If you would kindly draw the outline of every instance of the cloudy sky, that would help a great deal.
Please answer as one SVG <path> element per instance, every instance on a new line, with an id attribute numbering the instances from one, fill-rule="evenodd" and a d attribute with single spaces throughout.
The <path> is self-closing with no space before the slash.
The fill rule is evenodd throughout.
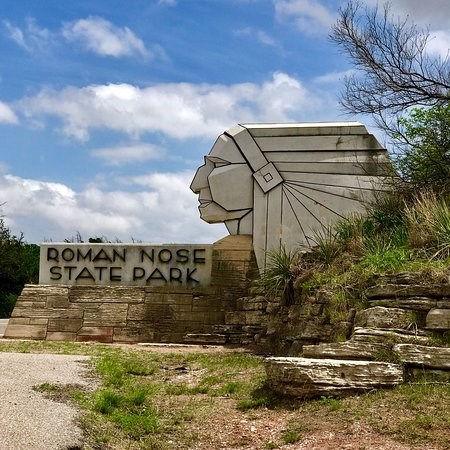
<path id="1" fill-rule="evenodd" d="M 336 0 L 47 0 L 0 0 L 0 203 L 4 203 L 0 210 L 13 233 L 23 233 L 27 242 L 56 241 L 81 233 L 83 237 L 102 236 L 127 242 L 133 239 L 149 242 L 211 242 L 227 234 L 223 225 L 206 225 L 198 217 L 196 196 L 189 190 L 190 179 L 219 134 L 237 123 L 254 122 L 332 121 L 345 119 L 337 103 L 337 96 L 350 65 L 328 38 L 329 30 L 344 2 Z M 446 0 L 393 0 L 395 12 L 429 26 L 433 36 L 430 52 L 446 54 L 450 46 L 450 2 Z"/>

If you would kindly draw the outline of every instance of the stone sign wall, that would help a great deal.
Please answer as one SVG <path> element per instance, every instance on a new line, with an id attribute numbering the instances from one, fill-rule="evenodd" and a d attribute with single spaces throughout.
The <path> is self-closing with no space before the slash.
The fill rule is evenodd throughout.
<path id="1" fill-rule="evenodd" d="M 73 341 L 126 342 L 189 342 L 197 339 L 215 343 L 221 337 L 213 334 L 215 326 L 225 323 L 225 317 L 236 308 L 237 299 L 247 295 L 251 281 L 257 271 L 251 236 L 229 236 L 212 245 L 164 246 L 126 246 L 103 244 L 83 245 L 61 244 L 45 244 L 42 248 L 41 283 L 49 284 L 27 285 L 18 300 L 4 335 L 8 338 L 39 339 Z"/>

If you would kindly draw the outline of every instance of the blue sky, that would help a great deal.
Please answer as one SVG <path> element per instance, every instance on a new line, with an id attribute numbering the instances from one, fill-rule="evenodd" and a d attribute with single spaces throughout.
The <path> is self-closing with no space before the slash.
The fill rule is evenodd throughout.
<path id="1" fill-rule="evenodd" d="M 0 0 L 0 194 L 1 212 L 14 234 L 23 232 L 26 241 L 62 240 L 80 232 L 83 237 L 102 235 L 125 242 L 135 239 L 147 242 L 211 242 L 227 234 L 223 225 L 207 225 L 198 218 L 196 197 L 189 189 L 190 180 L 218 135 L 237 123 L 262 122 L 332 121 L 345 119 L 336 100 L 350 68 L 346 59 L 328 39 L 329 30 L 344 2 L 336 0 L 87 0 L 68 1 Z M 397 0 L 392 2 L 395 13 L 403 17 L 408 14 L 421 25 L 428 25 L 434 38 L 429 51 L 446 55 L 450 45 L 450 2 L 446 0 Z M 364 4 L 373 5 L 376 0 L 364 0 Z"/>

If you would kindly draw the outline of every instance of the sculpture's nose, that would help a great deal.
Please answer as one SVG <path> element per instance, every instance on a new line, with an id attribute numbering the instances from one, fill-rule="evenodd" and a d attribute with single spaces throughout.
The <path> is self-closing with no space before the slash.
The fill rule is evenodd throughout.
<path id="1" fill-rule="evenodd" d="M 214 167 L 213 163 L 212 163 L 205 158 L 205 164 L 199 167 L 191 183 L 190 188 L 194 193 L 198 194 L 201 189 L 208 188 L 208 176 Z"/>

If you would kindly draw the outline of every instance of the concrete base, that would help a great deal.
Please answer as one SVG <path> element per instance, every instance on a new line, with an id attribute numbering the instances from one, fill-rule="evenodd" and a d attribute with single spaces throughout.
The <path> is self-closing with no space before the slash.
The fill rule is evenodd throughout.
<path id="1" fill-rule="evenodd" d="M 0 319 L 0 337 L 3 337 L 4 334 L 8 323 L 9 319 Z"/>

